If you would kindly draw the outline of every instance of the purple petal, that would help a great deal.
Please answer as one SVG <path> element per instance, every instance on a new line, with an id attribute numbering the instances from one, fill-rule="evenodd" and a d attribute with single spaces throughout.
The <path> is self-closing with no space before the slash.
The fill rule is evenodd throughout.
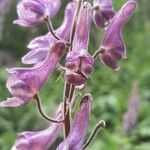
<path id="1" fill-rule="evenodd" d="M 32 50 L 28 52 L 25 56 L 22 57 L 22 62 L 25 64 L 33 64 L 40 63 L 45 60 L 48 53 L 48 52 L 53 44 L 55 41 L 56 43 L 56 39 L 54 39 L 54 37 L 49 33 L 43 36 L 38 37 L 32 40 L 27 46 L 28 48 L 32 49 Z"/>
<path id="2" fill-rule="evenodd" d="M 58 11 L 61 5 L 61 0 L 51 0 L 51 2 L 51 3 L 53 7 L 52 11 L 50 11 L 51 17 L 54 17 Z M 49 4 L 50 2 L 49 0 L 47 0 L 48 2 Z M 49 8 L 47 9 L 50 10 Z"/>
<path id="3" fill-rule="evenodd" d="M 51 41 L 52 37 L 51 34 L 48 33 L 48 34 L 34 38 L 27 46 L 27 48 L 31 49 L 35 49 L 46 48 L 44 47 L 49 48 L 50 48 L 51 44 L 52 39 Z"/>
<path id="4" fill-rule="evenodd" d="M 86 49 L 86 50 L 88 49 L 89 37 L 90 28 L 91 16 L 91 4 L 87 2 L 85 2 L 82 7 L 80 11 L 79 17 L 77 22 L 76 29 L 73 42 L 73 46 L 72 46 L 73 51 L 77 51 L 81 49 Z"/>
<path id="5" fill-rule="evenodd" d="M 92 105 L 92 98 L 90 94 L 87 94 L 82 98 L 80 107 L 76 114 L 75 118 L 73 122 L 72 127 L 68 136 L 57 148 L 57 150 L 67 150 L 65 149 L 74 150 L 81 150 L 83 145 L 84 140 L 87 130 L 88 126 L 89 116 L 91 111 Z"/>
<path id="6" fill-rule="evenodd" d="M 56 35 L 61 38 L 65 40 L 69 40 L 68 39 L 70 35 L 71 30 L 73 25 L 74 16 L 76 11 L 77 3 L 75 2 L 71 2 L 66 6 L 64 20 L 62 24 L 59 28 L 55 30 Z"/>
<path id="7" fill-rule="evenodd" d="M 106 27 L 115 14 L 114 10 L 113 12 L 112 4 L 112 0 L 94 0 L 94 6 L 93 17 L 94 23 L 95 23 L 97 27 L 102 28 Z"/>
<path id="8" fill-rule="evenodd" d="M 122 36 L 122 29 L 123 27 L 127 22 L 131 16 L 136 7 L 136 2 L 132 0 L 131 0 L 127 2 L 114 17 L 110 23 L 107 30 L 106 31 L 100 47 L 101 51 L 100 55 L 103 62 L 109 67 L 113 69 L 118 69 L 119 67 L 117 64 L 118 61 L 123 58 L 126 58 L 126 51 L 124 43 Z"/>
<path id="9" fill-rule="evenodd" d="M 34 64 L 39 63 L 43 61 L 44 61 L 44 60 L 46 57 L 48 53 L 48 49 L 47 51 L 44 47 L 44 49 L 40 49 L 32 50 L 25 55 L 22 59 L 22 63 L 27 64 Z"/>
<path id="10" fill-rule="evenodd" d="M 34 96 L 42 87 L 44 85 L 48 78 L 52 73 L 55 69 L 59 61 L 63 55 L 65 51 L 66 45 L 62 42 L 60 41 L 53 45 L 46 58 L 40 65 L 29 68 L 17 68 L 9 69 L 8 71 L 10 75 L 8 80 L 7 83 L 7 87 L 9 91 L 13 96 L 14 97 L 20 99 L 26 103 L 30 101 Z M 7 107 L 14 107 L 13 105 L 11 106 L 10 105 Z M 7 103 L 7 102 L 8 101 L 4 102 Z"/>
<path id="11" fill-rule="evenodd" d="M 24 99 L 16 97 L 11 97 L 13 98 L 8 98 L 7 100 L 3 101 L 0 103 L 0 107 L 16 107 L 24 105 L 26 102 L 27 104 L 28 99 L 27 101 Z"/>
<path id="12" fill-rule="evenodd" d="M 27 131 L 20 134 L 19 134 L 13 147 L 12 150 L 46 150 L 51 147 L 60 134 L 62 130 L 62 124 L 58 123 L 60 124 L 52 123 L 47 129 L 40 131 L 35 132 Z M 59 107 L 56 114 L 56 119 L 58 120 L 62 119 L 62 107 Z"/>

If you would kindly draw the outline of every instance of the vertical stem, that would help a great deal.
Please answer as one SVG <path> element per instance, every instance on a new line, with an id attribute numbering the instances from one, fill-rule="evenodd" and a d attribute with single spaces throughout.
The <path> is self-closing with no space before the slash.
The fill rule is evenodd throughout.
<path id="1" fill-rule="evenodd" d="M 71 102 L 74 90 L 74 86 L 66 82 L 65 84 L 64 97 L 64 115 L 65 119 L 64 124 L 64 137 L 66 138 L 68 135 L 70 131 L 70 109 L 71 108 L 67 109 L 68 104 Z"/>
<path id="2" fill-rule="evenodd" d="M 67 110 L 68 103 L 69 104 L 71 102 L 75 87 L 72 84 L 68 83 L 66 82 L 68 81 L 65 81 L 64 96 L 64 115 L 65 119 L 64 124 L 64 137 L 66 138 L 68 135 L 70 131 L 70 116 L 71 116 L 70 112 L 71 112 L 70 108 Z M 70 52 L 72 49 L 72 45 L 73 41 L 76 28 L 76 26 L 80 10 L 81 6 L 83 2 L 83 0 L 77 0 L 78 4 L 75 17 L 72 29 L 70 36 Z M 69 111 L 67 112 L 65 111 Z M 66 113 L 66 117 L 65 115 Z"/>
<path id="3" fill-rule="evenodd" d="M 68 136 L 70 129 L 70 108 L 68 108 L 68 112 L 66 115 L 67 108 L 66 110 L 67 107 L 68 99 L 69 98 L 70 84 L 69 85 L 66 81 L 65 83 L 64 94 L 64 117 L 66 113 L 65 121 L 64 122 L 64 137 L 66 138 Z"/>

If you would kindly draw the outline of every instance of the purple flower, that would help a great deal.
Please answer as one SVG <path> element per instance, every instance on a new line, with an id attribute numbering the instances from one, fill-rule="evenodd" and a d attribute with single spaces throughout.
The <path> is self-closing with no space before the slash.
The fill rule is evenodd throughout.
<path id="1" fill-rule="evenodd" d="M 66 47 L 64 43 L 60 41 L 60 42 L 55 43 L 50 49 L 48 54 L 45 60 L 41 63 L 33 67 L 29 68 L 18 68 L 8 69 L 8 71 L 10 75 L 6 85 L 9 91 L 13 96 L 12 98 L 8 98 L 7 100 L 0 103 L 0 106 L 3 107 L 14 107 L 23 105 L 29 102 L 34 96 L 42 87 L 47 80 L 48 78 L 55 69 L 59 61 L 63 55 Z"/>
<path id="2" fill-rule="evenodd" d="M 112 4 L 112 0 L 94 0 L 94 5 L 93 3 L 94 7 L 93 5 L 94 8 L 93 13 L 93 18 L 94 22 L 97 27 L 102 28 L 106 27 L 109 23 L 111 19 L 112 19 L 115 14 L 114 10 L 113 12 Z"/>
<path id="3" fill-rule="evenodd" d="M 58 137 L 60 134 L 62 130 L 62 124 L 58 123 L 60 124 L 52 123 L 47 129 L 40 131 L 35 132 L 31 131 L 27 131 L 19 134 L 13 147 L 12 150 L 48 150 L 52 145 Z M 62 119 L 62 106 L 61 104 L 56 113 L 56 119 Z"/>
<path id="4" fill-rule="evenodd" d="M 122 29 L 125 24 L 128 21 L 136 7 L 136 2 L 133 0 L 131 0 L 124 4 L 124 5 L 120 10 L 114 17 L 108 26 L 108 28 L 105 33 L 100 47 L 101 53 L 100 52 L 101 59 L 107 66 L 113 69 L 119 69 L 117 62 L 123 58 L 126 58 L 126 51 L 124 43 L 122 36 Z"/>
<path id="5" fill-rule="evenodd" d="M 25 64 L 33 64 L 41 62 L 45 59 L 49 50 L 51 46 L 56 40 L 52 35 L 53 34 L 49 33 L 43 36 L 38 37 L 34 39 L 29 43 L 27 47 L 32 50 L 30 51 L 22 58 L 22 62 Z M 55 30 L 55 34 L 59 37 L 65 40 L 68 40 L 71 30 L 72 24 L 73 24 L 73 20 L 75 13 L 76 4 L 75 2 L 71 2 L 66 6 L 64 20 L 62 24 L 59 28 Z"/>
<path id="6" fill-rule="evenodd" d="M 66 70 L 65 77 L 69 83 L 71 83 L 75 85 L 79 86 L 85 83 L 93 69 L 94 59 L 86 50 L 83 49 L 79 51 L 72 51 L 69 53 L 68 54 L 66 60 L 66 68 L 67 68 Z"/>
<path id="7" fill-rule="evenodd" d="M 133 129 L 137 122 L 140 108 L 140 99 L 139 90 L 137 85 L 136 83 L 133 87 L 131 95 L 129 98 L 129 100 L 128 109 L 124 115 L 123 122 L 123 128 L 125 132 L 129 132 Z"/>
<path id="8" fill-rule="evenodd" d="M 86 2 L 85 2 L 82 7 L 80 11 L 79 17 L 77 22 L 76 29 L 73 41 L 72 50 L 72 51 L 68 53 L 66 60 L 66 70 L 65 77 L 67 81 L 75 85 L 81 85 L 85 83 L 91 72 L 93 68 L 94 58 L 86 51 L 88 51 L 89 35 L 91 19 L 91 7 L 90 3 Z"/>
<path id="9" fill-rule="evenodd" d="M 87 94 L 82 98 L 80 107 L 76 114 L 75 118 L 73 122 L 72 127 L 68 136 L 57 148 L 57 150 L 81 150 L 83 145 L 84 139 L 87 131 L 88 125 L 89 116 L 91 111 L 92 105 L 92 98 L 90 94 Z"/>
<path id="10" fill-rule="evenodd" d="M 52 1 L 46 0 L 20 0 L 17 6 L 17 11 L 19 19 L 15 20 L 14 23 L 23 26 L 30 27 L 38 24 L 44 22 L 44 20 L 48 17 L 53 18 L 51 17 L 55 16 L 60 7 L 61 3 L 61 0 L 50 0 Z"/>

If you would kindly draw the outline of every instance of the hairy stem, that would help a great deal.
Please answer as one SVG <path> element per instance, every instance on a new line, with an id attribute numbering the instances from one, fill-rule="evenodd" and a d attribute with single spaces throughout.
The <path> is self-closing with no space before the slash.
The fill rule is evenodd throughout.
<path id="1" fill-rule="evenodd" d="M 68 83 L 66 82 L 68 81 L 65 81 L 64 96 L 64 115 L 66 112 L 66 108 L 67 104 L 69 104 L 71 102 L 75 87 L 72 84 Z M 78 4 L 75 17 L 74 20 L 73 26 L 72 29 L 70 36 L 70 50 L 69 48 L 70 52 L 72 49 L 72 45 L 73 41 L 76 28 L 76 26 L 80 10 L 81 6 L 83 2 L 83 0 L 78 0 L 78 2 L 77 0 Z M 65 118 L 64 125 L 64 137 L 65 139 L 68 135 L 70 131 L 70 124 L 71 110 L 68 110 L 68 112 Z"/>
<path id="2" fill-rule="evenodd" d="M 94 59 L 96 60 L 99 54 L 104 52 L 106 50 L 103 48 L 99 48 L 101 49 L 96 50 L 94 54 L 93 55 Z"/>
<path id="3" fill-rule="evenodd" d="M 51 122 L 56 123 L 60 123 L 64 122 L 65 119 L 61 120 L 56 120 L 52 118 L 51 118 L 45 114 L 42 108 L 40 96 L 39 96 L 37 93 L 34 97 L 37 103 L 38 108 L 39 112 L 42 116 L 42 117 Z M 67 108 L 69 107 L 66 106 L 66 114 L 64 115 L 64 119 L 67 114 L 68 109 Z"/>
<path id="4" fill-rule="evenodd" d="M 90 144 L 97 134 L 99 130 L 99 129 L 107 127 L 106 126 L 106 125 L 105 121 L 101 120 L 96 126 L 93 131 L 89 138 L 83 146 L 83 149 L 85 149 L 89 146 L 87 145 L 91 145 Z"/>
<path id="5" fill-rule="evenodd" d="M 53 35 L 53 37 L 57 39 L 57 40 L 61 40 L 61 38 L 56 35 L 54 30 L 53 27 L 51 20 L 48 16 L 46 19 L 45 17 L 45 21 L 46 21 L 49 32 Z M 67 46 L 70 46 L 70 43 L 67 41 L 65 41 Z"/>

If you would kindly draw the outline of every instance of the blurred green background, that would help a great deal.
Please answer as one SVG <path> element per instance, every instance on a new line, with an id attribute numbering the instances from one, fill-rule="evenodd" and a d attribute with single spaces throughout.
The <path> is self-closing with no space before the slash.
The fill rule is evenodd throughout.
<path id="1" fill-rule="evenodd" d="M 137 0 L 138 4 L 138 7 L 133 16 L 124 29 L 123 33 L 128 55 L 128 59 L 120 62 L 121 68 L 119 71 L 113 71 L 104 66 L 98 59 L 95 64 L 95 69 L 90 78 L 88 84 L 88 88 L 82 91 L 76 91 L 81 94 L 82 94 L 88 91 L 92 94 L 94 100 L 92 113 L 90 117 L 90 123 L 87 136 L 88 137 L 97 122 L 102 119 L 106 121 L 107 125 L 106 129 L 100 131 L 96 138 L 88 149 L 93 150 L 150 150 L 150 82 L 150 14 L 150 9 L 149 0 Z M 8 76 L 7 72 L 5 68 L 15 66 L 22 66 L 20 59 L 27 51 L 26 44 L 32 39 L 37 36 L 47 34 L 47 29 L 44 24 L 34 28 L 23 28 L 12 24 L 13 20 L 17 18 L 16 13 L 16 0 L 5 0 L 8 1 L 5 10 L 0 9 L 0 100 L 5 100 L 10 95 L 5 86 Z M 47 127 L 48 123 L 38 114 L 34 100 L 31 103 L 24 107 L 9 109 L 0 108 L 0 150 L 10 150 L 13 144 L 17 134 L 19 132 L 30 130 L 41 130 Z M 60 73 L 56 70 L 40 93 L 42 100 L 43 107 L 48 114 L 52 115 L 62 98 L 64 81 L 62 76 L 56 83 L 56 81 Z M 135 96 L 140 100 L 140 110 L 134 113 L 138 113 L 138 118 L 136 119 L 134 127 L 127 134 L 122 127 L 124 126 L 123 119 L 124 115 L 128 108 L 128 102 Z M 91 54 L 98 48 L 102 35 L 102 31 L 98 29 L 92 24 L 89 50 Z M 64 2 L 57 16 L 53 20 L 54 27 L 56 28 L 61 24 L 63 16 L 63 12 L 66 2 Z M 126 0 L 114 0 L 114 6 L 115 10 L 118 10 Z M 139 92 L 131 97 L 134 82 L 137 82 Z M 63 139 L 60 137 L 56 142 L 53 149 L 55 149 L 55 145 Z M 0 0 L 0 7 L 4 0 Z"/>

